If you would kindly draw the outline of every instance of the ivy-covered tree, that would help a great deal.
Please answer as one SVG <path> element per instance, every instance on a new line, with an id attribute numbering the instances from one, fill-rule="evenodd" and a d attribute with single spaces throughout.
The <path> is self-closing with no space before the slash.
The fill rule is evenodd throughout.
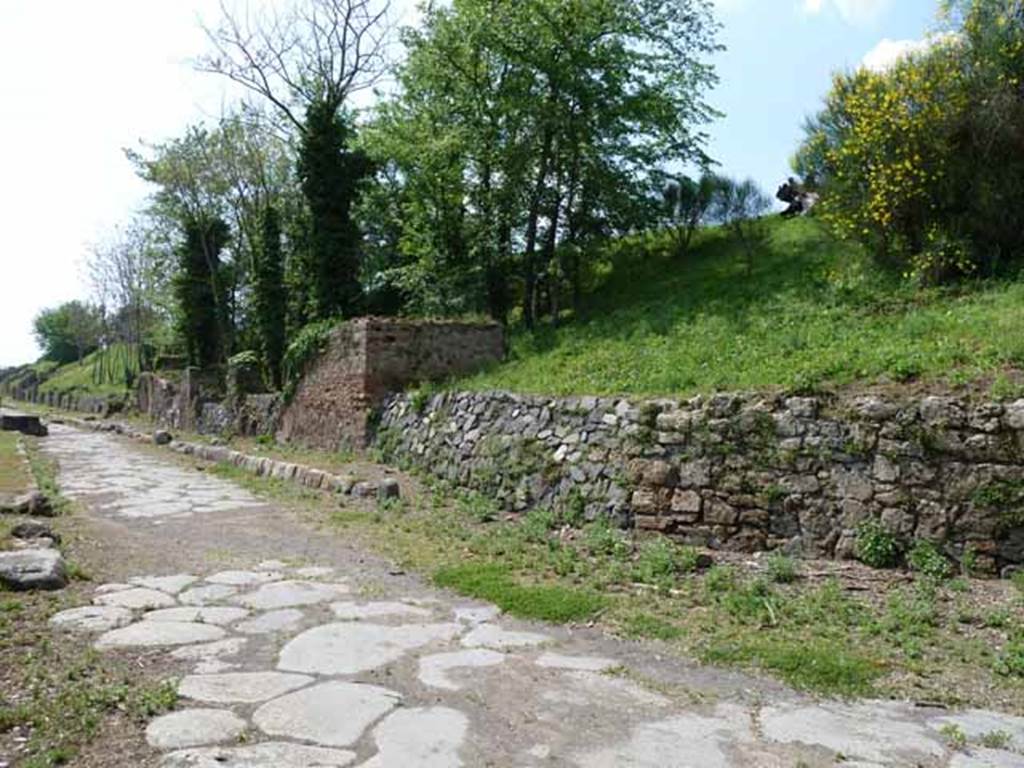
<path id="1" fill-rule="evenodd" d="M 202 368 L 216 366 L 224 361 L 226 349 L 224 333 L 225 321 L 223 314 L 226 303 L 220 255 L 229 239 L 229 228 L 222 219 L 209 217 L 192 218 L 185 223 L 183 241 L 178 248 L 179 263 L 174 285 L 177 302 L 179 330 L 190 364 Z"/>
<path id="2" fill-rule="evenodd" d="M 344 117 L 335 106 L 327 102 L 317 102 L 308 107 L 300 140 L 298 170 L 302 190 L 310 211 L 309 264 L 312 268 L 308 276 L 307 293 L 312 299 L 315 320 L 338 316 L 350 317 L 360 313 L 362 305 L 362 291 L 359 280 L 360 260 L 360 233 L 351 214 L 361 182 L 370 170 L 364 153 L 348 149 L 350 128 Z"/>
<path id="3" fill-rule="evenodd" d="M 199 61 L 199 69 L 223 75 L 260 96 L 273 108 L 286 127 L 297 135 L 299 150 L 298 172 L 310 219 L 303 239 L 308 248 L 301 271 L 290 270 L 295 297 L 295 318 L 305 322 L 337 316 L 352 316 L 361 310 L 359 233 L 350 214 L 367 167 L 364 156 L 350 149 L 353 127 L 344 110 L 351 94 L 373 86 L 387 69 L 386 51 L 389 34 L 387 0 L 297 0 L 265 14 L 224 14 L 218 27 L 206 29 L 214 50 Z"/>
<path id="4" fill-rule="evenodd" d="M 282 363 L 286 345 L 287 295 L 284 280 L 284 267 L 281 243 L 281 226 L 278 212 L 273 206 L 269 206 L 263 211 L 261 231 L 261 247 L 257 258 L 254 283 L 254 306 L 255 322 L 263 364 L 270 382 L 276 390 L 282 387 Z"/>

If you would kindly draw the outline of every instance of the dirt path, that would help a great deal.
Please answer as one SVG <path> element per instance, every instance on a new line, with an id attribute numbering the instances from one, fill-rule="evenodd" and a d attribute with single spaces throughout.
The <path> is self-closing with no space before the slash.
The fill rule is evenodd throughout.
<path id="1" fill-rule="evenodd" d="M 268 503 L 227 481 L 113 436 L 54 426 L 45 450 L 60 461 L 62 488 L 84 511 L 85 556 L 106 582 L 93 590 L 91 606 L 63 612 L 54 619 L 63 631 L 85 633 L 103 651 L 159 657 L 180 681 L 178 710 L 151 721 L 146 736 L 159 755 L 150 764 L 173 768 L 302 768 L 353 765 L 367 768 L 533 766 L 681 768 L 756 767 L 892 766 L 1024 768 L 1024 719 L 979 712 L 955 714 L 891 702 L 816 702 L 779 686 L 736 674 L 693 667 L 659 655 L 653 646 L 617 641 L 589 629 L 559 628 L 507 619 L 492 608 L 431 589 L 289 511 Z M 1002 749 L 950 750 L 939 728 L 955 720 L 969 739 L 999 731 L 1010 737 Z"/>

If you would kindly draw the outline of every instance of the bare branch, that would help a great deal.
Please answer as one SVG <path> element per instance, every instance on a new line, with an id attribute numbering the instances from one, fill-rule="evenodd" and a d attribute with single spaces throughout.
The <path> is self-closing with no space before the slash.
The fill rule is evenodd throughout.
<path id="1" fill-rule="evenodd" d="M 198 70 L 222 75 L 267 100 L 296 129 L 303 131 L 302 110 L 319 101 L 338 110 L 353 93 L 375 86 L 387 74 L 393 30 L 389 17 L 391 0 L 295 0 L 287 11 L 253 14 L 247 5 L 240 11 L 231 9 L 221 0 L 221 21 L 216 28 L 202 25 L 214 49 L 194 62 Z"/>

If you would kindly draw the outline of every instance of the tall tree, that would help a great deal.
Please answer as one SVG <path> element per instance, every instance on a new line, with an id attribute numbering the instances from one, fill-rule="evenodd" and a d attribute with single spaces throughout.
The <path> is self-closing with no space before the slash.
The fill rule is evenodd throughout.
<path id="1" fill-rule="evenodd" d="M 223 290 L 224 281 L 219 274 L 222 269 L 220 254 L 228 241 L 229 233 L 227 224 L 221 219 L 213 217 L 198 217 L 186 221 L 184 240 L 179 247 L 179 269 L 175 279 L 175 292 L 178 303 L 180 330 L 190 364 L 204 369 L 222 363 L 225 357 L 226 341 L 223 331 L 225 324 L 222 314 L 226 305 L 225 297 L 216 295 L 216 291 Z"/>
<path id="2" fill-rule="evenodd" d="M 122 345 L 134 354 L 133 369 L 138 370 L 146 367 L 146 349 L 170 346 L 170 320 L 175 312 L 171 277 L 175 269 L 173 249 L 170 243 L 172 238 L 165 221 L 151 216 L 137 215 L 126 226 L 117 228 L 93 247 L 87 261 L 87 267 L 94 297 L 106 311 L 104 322 L 104 342 L 108 345 Z"/>
<path id="3" fill-rule="evenodd" d="M 286 345 L 287 296 L 284 281 L 284 268 L 281 245 L 281 230 L 278 210 L 272 206 L 267 206 L 263 211 L 261 234 L 261 246 L 256 265 L 254 285 L 255 318 L 262 360 L 270 382 L 276 390 L 282 387 L 282 362 Z"/>
<path id="4" fill-rule="evenodd" d="M 341 114 L 325 103 L 316 103 L 307 108 L 305 127 L 300 140 L 298 172 L 302 190 L 311 214 L 310 240 L 312 272 L 308 289 L 316 318 L 322 319 L 334 316 L 353 316 L 362 308 L 362 293 L 359 280 L 360 234 L 352 216 L 352 207 L 357 196 L 360 183 L 369 171 L 365 154 L 347 150 L 349 128 Z"/>
<path id="5" fill-rule="evenodd" d="M 388 0 L 299 0 L 281 11 L 267 14 L 232 11 L 222 4 L 221 25 L 206 29 L 214 50 L 198 62 L 199 69 L 224 75 L 267 101 L 300 139 L 299 172 L 310 215 L 309 256 L 312 280 L 305 285 L 310 319 L 356 314 L 360 309 L 359 264 L 359 232 L 352 222 L 351 210 L 357 198 L 360 180 L 366 170 L 365 159 L 348 150 L 352 124 L 342 112 L 351 94 L 375 85 L 387 69 L 386 55 L 390 29 L 387 23 Z"/>
<path id="6" fill-rule="evenodd" d="M 597 234 L 628 230 L 658 213 L 637 201 L 650 200 L 655 170 L 665 157 L 705 162 L 699 126 L 714 114 L 703 98 L 715 75 L 704 59 L 717 48 L 709 3 L 701 0 L 456 0 L 450 6 L 428 5 L 422 29 L 405 34 L 409 57 L 399 72 L 401 93 L 382 113 L 367 142 L 375 158 L 396 163 L 404 184 L 401 248 L 406 259 L 401 274 L 421 305 L 488 311 L 503 318 L 508 298 L 516 288 L 525 322 L 532 325 L 545 301 L 548 313 L 557 318 L 560 293 L 567 282 L 578 289 L 587 243 Z"/>

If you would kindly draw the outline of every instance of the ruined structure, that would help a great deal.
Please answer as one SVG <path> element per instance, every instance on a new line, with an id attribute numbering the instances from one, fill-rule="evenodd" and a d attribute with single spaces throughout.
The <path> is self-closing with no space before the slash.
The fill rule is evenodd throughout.
<path id="1" fill-rule="evenodd" d="M 324 449 L 365 448 L 371 438 L 374 415 L 387 396 L 413 385 L 468 374 L 501 360 L 504 353 L 503 331 L 499 324 L 438 321 L 417 321 L 387 318 L 363 318 L 343 324 L 334 330 L 324 353 L 311 363 L 282 414 L 278 438 Z"/>

